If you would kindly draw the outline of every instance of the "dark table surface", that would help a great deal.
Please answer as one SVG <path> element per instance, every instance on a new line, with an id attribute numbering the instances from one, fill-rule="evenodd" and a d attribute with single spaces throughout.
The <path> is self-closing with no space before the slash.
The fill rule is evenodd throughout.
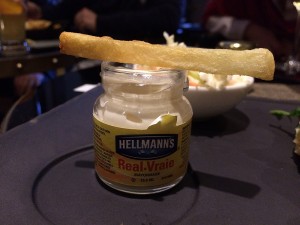
<path id="1" fill-rule="evenodd" d="M 93 169 L 92 125 L 92 105 L 102 89 L 98 87 L 87 93 L 79 96 L 47 113 L 0 136 L 0 224 L 10 225 L 77 224 L 132 225 L 162 225 L 166 224 L 195 225 L 201 224 L 206 225 L 300 225 L 300 179 L 298 158 L 293 155 L 293 138 L 297 121 L 285 119 L 279 121 L 268 113 L 272 109 L 293 110 L 299 103 L 274 101 L 254 98 L 246 98 L 236 108 L 225 114 L 205 122 L 193 122 L 190 155 L 190 168 L 184 180 L 172 190 L 160 194 L 142 197 L 117 193 L 102 185 L 97 179 Z"/>

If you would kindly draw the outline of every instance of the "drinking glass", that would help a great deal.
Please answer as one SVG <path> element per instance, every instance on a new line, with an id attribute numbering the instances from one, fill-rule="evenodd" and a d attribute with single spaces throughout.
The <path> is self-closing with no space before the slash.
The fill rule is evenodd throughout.
<path id="1" fill-rule="evenodd" d="M 12 0 L 0 0 L 0 53 L 4 56 L 12 56 L 26 54 L 29 50 L 26 40 L 26 33 L 25 29 L 26 13 L 24 8 L 21 3 L 16 2 Z"/>

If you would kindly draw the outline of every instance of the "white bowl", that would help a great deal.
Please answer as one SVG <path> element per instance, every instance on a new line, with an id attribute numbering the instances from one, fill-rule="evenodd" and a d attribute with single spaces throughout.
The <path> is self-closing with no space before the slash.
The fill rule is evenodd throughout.
<path id="1" fill-rule="evenodd" d="M 243 76 L 243 82 L 237 82 L 232 85 L 219 89 L 210 88 L 202 86 L 190 86 L 188 91 L 184 93 L 184 94 L 189 101 L 192 107 L 193 111 L 193 119 L 199 119 L 201 120 L 210 118 L 224 113 L 235 107 L 249 92 L 252 88 L 254 82 L 254 78 L 247 76 Z"/>

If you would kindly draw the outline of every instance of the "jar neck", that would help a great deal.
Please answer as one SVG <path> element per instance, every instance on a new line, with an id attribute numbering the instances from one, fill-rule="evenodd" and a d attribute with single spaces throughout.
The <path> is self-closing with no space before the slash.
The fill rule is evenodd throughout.
<path id="1" fill-rule="evenodd" d="M 102 65 L 102 69 L 101 73 L 102 79 L 102 84 L 106 94 L 114 98 L 122 100 L 146 101 L 174 99 L 181 98 L 183 94 L 183 90 L 185 83 L 185 74 L 183 71 L 171 70 L 139 70 L 132 68 L 128 68 L 124 66 L 118 67 L 110 65 L 112 64 L 107 65 L 107 63 Z"/>

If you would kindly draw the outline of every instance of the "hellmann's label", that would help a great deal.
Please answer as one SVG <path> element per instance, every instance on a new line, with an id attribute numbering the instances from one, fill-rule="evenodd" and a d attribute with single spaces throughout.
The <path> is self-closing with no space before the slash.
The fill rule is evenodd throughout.
<path id="1" fill-rule="evenodd" d="M 157 123 L 152 125 L 145 130 L 127 129 L 113 126 L 103 123 L 94 117 L 94 136 L 95 158 L 95 167 L 96 171 L 100 177 L 108 181 L 131 186 L 152 186 L 168 184 L 184 175 L 186 171 L 188 163 L 189 143 L 190 139 L 191 121 L 177 126 L 176 125 L 177 116 L 165 115 Z"/>
<path id="2" fill-rule="evenodd" d="M 173 153 L 177 150 L 178 134 L 170 134 L 162 135 L 156 134 L 152 135 L 147 135 L 116 135 L 116 152 L 121 155 L 125 156 L 129 158 L 142 159 L 155 159 L 164 157 Z"/>

